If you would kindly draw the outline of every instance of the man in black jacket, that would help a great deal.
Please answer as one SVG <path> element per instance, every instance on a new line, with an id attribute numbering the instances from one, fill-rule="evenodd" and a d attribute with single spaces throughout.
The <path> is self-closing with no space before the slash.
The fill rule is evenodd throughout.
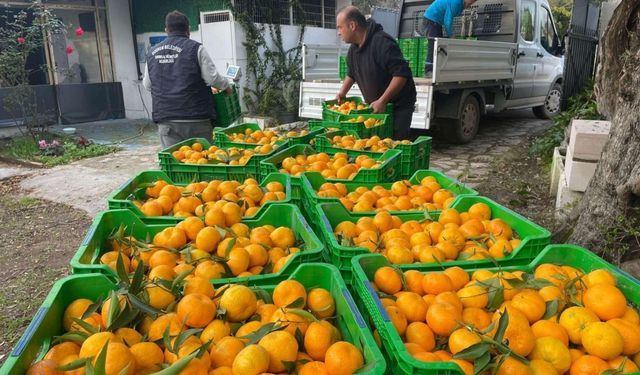
<path id="1" fill-rule="evenodd" d="M 382 26 L 378 24 L 372 19 L 366 20 L 363 14 L 354 6 L 347 6 L 338 13 L 336 22 L 338 34 L 344 42 L 351 44 L 347 57 L 347 76 L 336 98 L 339 102 L 343 100 L 354 83 L 358 84 L 366 102 L 372 107 L 374 113 L 385 113 L 386 103 L 393 103 L 394 139 L 408 139 L 411 121 L 416 99 L 416 88 L 407 62 L 403 56 L 396 41 L 388 34 L 384 32 Z"/>
<path id="2" fill-rule="evenodd" d="M 185 15 L 176 10 L 166 15 L 165 25 L 168 36 L 165 40 L 151 48 L 147 54 L 147 61 L 143 83 L 144 87 L 152 93 L 153 120 L 157 123 L 162 146 L 165 148 L 188 138 L 199 137 L 212 140 L 212 121 L 216 117 L 212 93 L 210 86 L 223 90 L 229 95 L 233 92 L 227 79 L 218 73 L 210 57 L 201 44 L 189 38 L 189 21 Z"/>

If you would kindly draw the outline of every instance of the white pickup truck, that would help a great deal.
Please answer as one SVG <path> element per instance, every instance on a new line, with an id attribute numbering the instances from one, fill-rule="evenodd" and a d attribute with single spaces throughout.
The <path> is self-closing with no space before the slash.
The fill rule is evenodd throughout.
<path id="1" fill-rule="evenodd" d="M 411 125 L 412 129 L 431 129 L 436 125 L 449 140 L 459 143 L 470 142 L 478 131 L 480 116 L 490 111 L 501 111 L 509 109 L 532 108 L 537 117 L 549 118 L 559 113 L 562 94 L 563 54 L 564 47 L 558 37 L 547 0 L 479 0 L 454 22 L 455 35 L 464 35 L 474 39 L 435 38 L 434 72 L 431 78 L 414 77 L 417 91 L 417 102 Z M 299 116 L 303 118 L 321 118 L 321 100 L 334 99 L 341 85 L 338 72 L 339 56 L 346 55 L 348 45 L 304 45 L 303 72 L 303 81 L 300 86 Z M 400 38 L 418 36 L 423 13 L 431 1 L 404 1 L 399 30 Z M 348 96 L 363 96 L 355 84 Z"/>

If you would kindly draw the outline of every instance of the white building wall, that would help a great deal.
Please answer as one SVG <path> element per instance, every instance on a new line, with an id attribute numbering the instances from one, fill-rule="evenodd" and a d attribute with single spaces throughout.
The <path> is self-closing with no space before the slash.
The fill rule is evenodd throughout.
<path id="1" fill-rule="evenodd" d="M 130 13 L 127 1 L 117 0 L 108 0 L 107 4 L 108 14 L 108 20 L 111 38 L 111 43 L 115 75 L 115 80 L 121 82 L 127 119 L 128 118 L 146 118 L 147 114 L 144 108 L 141 93 L 144 98 L 146 91 L 142 86 L 137 73 L 133 36 Z M 151 112 L 150 103 L 150 95 L 146 101 L 147 109 Z"/>

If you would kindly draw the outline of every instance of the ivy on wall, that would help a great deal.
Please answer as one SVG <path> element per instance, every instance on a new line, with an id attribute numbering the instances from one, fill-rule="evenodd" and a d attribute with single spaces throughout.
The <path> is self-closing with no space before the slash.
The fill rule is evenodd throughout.
<path id="1" fill-rule="evenodd" d="M 234 18 L 242 27 L 246 35 L 246 40 L 242 43 L 246 50 L 247 58 L 246 77 L 247 83 L 244 89 L 243 100 L 250 114 L 276 117 L 282 112 L 297 112 L 299 89 L 299 83 L 302 79 L 302 46 L 305 30 L 304 12 L 298 2 L 294 0 L 289 2 L 302 17 L 298 26 L 298 40 L 295 47 L 284 50 L 279 14 L 266 15 L 272 22 L 268 24 L 255 24 L 250 14 L 233 6 L 229 0 L 225 0 L 225 6 L 233 12 Z M 267 43 L 267 35 L 270 39 L 271 43 Z"/>

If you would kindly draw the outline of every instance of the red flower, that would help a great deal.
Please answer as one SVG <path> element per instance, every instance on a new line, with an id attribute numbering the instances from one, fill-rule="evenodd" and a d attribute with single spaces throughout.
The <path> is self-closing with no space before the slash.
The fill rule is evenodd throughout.
<path id="1" fill-rule="evenodd" d="M 84 30 L 80 27 L 79 27 L 75 29 L 75 32 L 76 36 L 80 37 L 84 34 Z"/>
<path id="2" fill-rule="evenodd" d="M 17 41 L 19 44 L 24 44 L 26 40 L 24 37 L 19 37 L 18 36 Z"/>
<path id="3" fill-rule="evenodd" d="M 73 47 L 69 46 L 67 46 L 65 51 L 66 51 L 67 54 L 72 54 L 74 51 Z"/>

